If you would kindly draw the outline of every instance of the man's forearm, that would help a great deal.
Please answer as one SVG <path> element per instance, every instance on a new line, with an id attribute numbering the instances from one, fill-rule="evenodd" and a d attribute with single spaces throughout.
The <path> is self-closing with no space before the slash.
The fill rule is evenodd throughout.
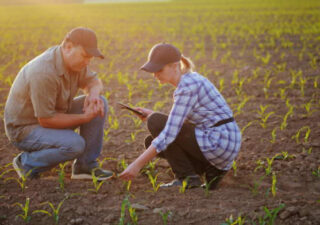
<path id="1" fill-rule="evenodd" d="M 89 122 L 89 118 L 84 114 L 70 114 L 60 113 L 56 113 L 53 117 L 47 118 L 38 118 L 38 120 L 41 126 L 47 128 L 61 129 L 68 128 L 76 126 Z"/>
<path id="2" fill-rule="evenodd" d="M 85 88 L 86 93 L 90 95 L 97 96 L 99 96 L 103 89 L 103 87 L 102 82 L 98 79 L 92 81 L 90 81 L 92 82 L 88 84 Z"/>

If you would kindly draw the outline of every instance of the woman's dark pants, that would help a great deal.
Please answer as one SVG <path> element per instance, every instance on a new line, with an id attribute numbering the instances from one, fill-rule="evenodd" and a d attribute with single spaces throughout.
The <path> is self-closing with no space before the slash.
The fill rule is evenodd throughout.
<path id="1" fill-rule="evenodd" d="M 188 123 L 184 123 L 175 141 L 168 146 L 167 149 L 158 154 L 158 156 L 167 160 L 172 169 L 177 179 L 185 179 L 186 177 L 196 175 L 196 174 L 201 175 L 205 172 L 206 181 L 211 183 L 210 189 L 214 189 L 226 173 L 226 171 L 219 170 L 210 163 L 203 155 L 198 145 L 195 135 L 195 129 L 193 125 Z M 159 135 L 162 130 L 164 129 L 168 116 L 164 114 L 160 113 L 153 113 L 148 119 L 147 123 L 148 129 L 151 135 L 147 136 L 145 140 L 145 147 L 148 148 L 151 144 L 152 140 Z"/>

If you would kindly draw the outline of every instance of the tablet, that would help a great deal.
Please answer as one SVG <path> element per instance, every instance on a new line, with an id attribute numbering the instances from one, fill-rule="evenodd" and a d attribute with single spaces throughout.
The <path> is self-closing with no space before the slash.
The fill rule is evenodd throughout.
<path id="1" fill-rule="evenodd" d="M 119 102 L 116 103 L 118 104 L 123 108 L 129 110 L 138 115 L 143 117 L 147 116 L 145 114 L 127 105 Z"/>

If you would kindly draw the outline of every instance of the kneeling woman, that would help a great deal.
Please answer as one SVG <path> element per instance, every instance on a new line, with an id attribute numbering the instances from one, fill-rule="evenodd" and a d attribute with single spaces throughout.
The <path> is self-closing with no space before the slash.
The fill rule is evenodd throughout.
<path id="1" fill-rule="evenodd" d="M 174 102 L 169 115 L 158 113 L 148 109 L 137 108 L 146 115 L 147 125 L 151 135 L 146 138 L 145 143 L 147 150 L 128 166 L 127 169 L 120 174 L 120 178 L 126 180 L 130 180 L 137 176 L 142 167 L 157 155 L 167 160 L 175 175 L 175 179 L 170 183 L 162 185 L 162 187 L 181 186 L 184 179 L 187 179 L 188 183 L 187 188 L 197 187 L 201 185 L 200 175 L 205 174 L 206 183 L 210 184 L 210 189 L 214 189 L 222 178 L 231 167 L 233 161 L 239 153 L 241 142 L 241 133 L 235 121 L 234 121 L 232 112 L 223 97 L 212 83 L 206 78 L 196 72 L 192 71 L 193 67 L 193 63 L 187 58 L 183 56 L 175 46 L 168 44 L 157 44 L 150 50 L 148 61 L 140 69 L 152 73 L 162 83 L 169 83 L 176 87 L 174 94 Z"/>

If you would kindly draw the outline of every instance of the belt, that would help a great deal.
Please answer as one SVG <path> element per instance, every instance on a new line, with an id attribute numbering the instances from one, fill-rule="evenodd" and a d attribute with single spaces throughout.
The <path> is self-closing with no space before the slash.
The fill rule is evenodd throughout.
<path id="1" fill-rule="evenodd" d="M 217 127 L 224 124 L 231 122 L 235 121 L 234 120 L 234 119 L 232 116 L 231 118 L 225 119 L 218 122 L 212 126 L 210 127 Z"/>

